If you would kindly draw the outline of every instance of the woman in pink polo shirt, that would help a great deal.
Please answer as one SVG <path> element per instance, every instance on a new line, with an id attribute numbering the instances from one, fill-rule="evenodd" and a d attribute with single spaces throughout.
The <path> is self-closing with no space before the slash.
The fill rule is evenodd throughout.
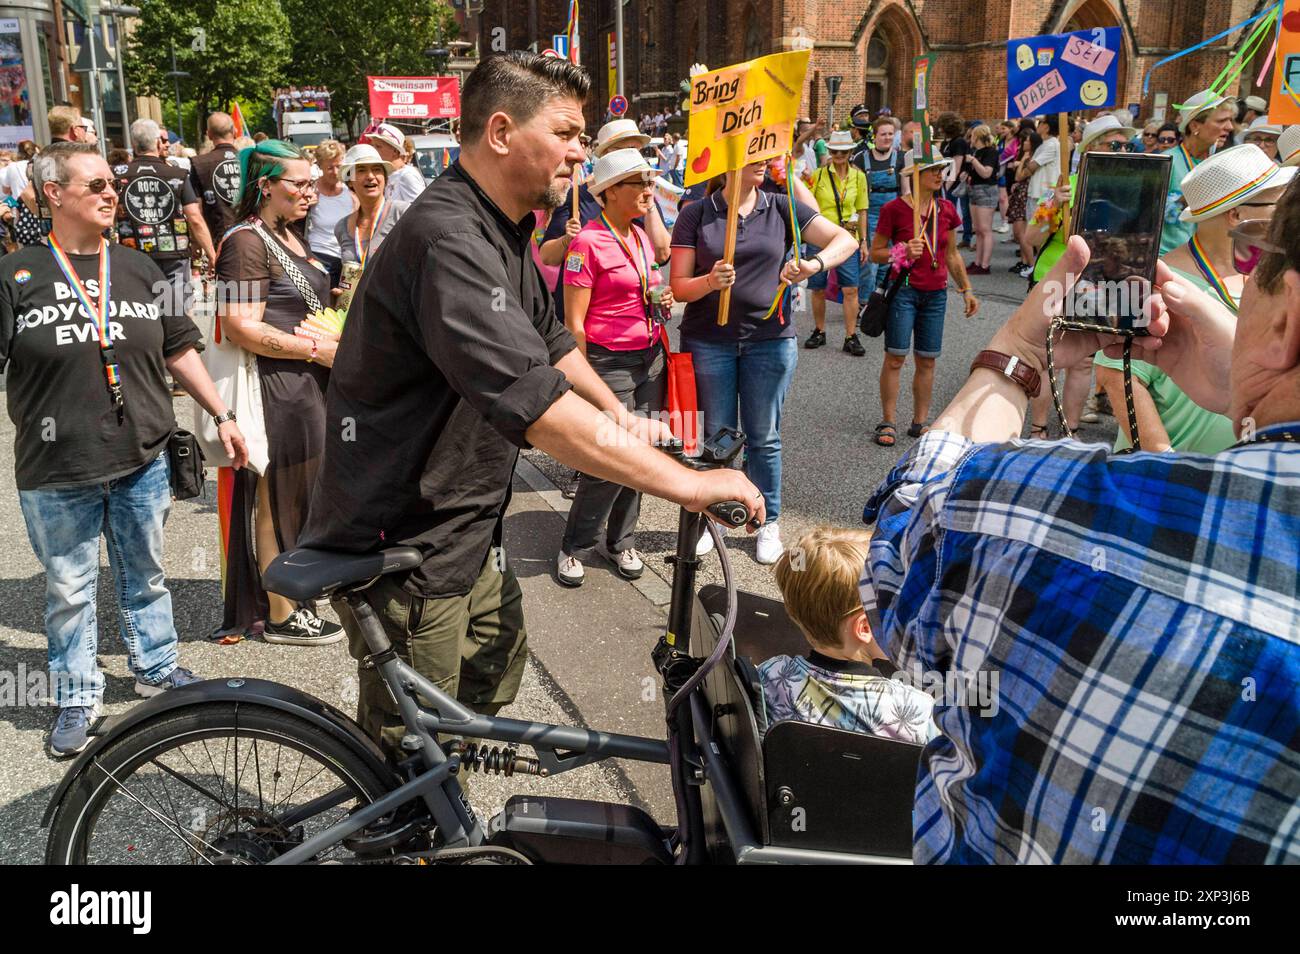
<path id="1" fill-rule="evenodd" d="M 611 151 L 597 160 L 589 185 L 603 213 L 583 227 L 568 247 L 562 268 L 566 324 L 593 368 L 630 411 L 648 415 L 663 410 L 666 385 L 666 359 L 661 339 L 662 324 L 672 306 L 672 291 L 657 270 L 654 249 L 646 233 L 632 222 L 651 210 L 655 172 L 635 148 Z M 643 573 L 643 561 L 634 544 L 641 496 L 635 490 L 582 474 L 571 508 L 557 565 L 558 582 L 574 588 L 584 580 L 583 561 L 595 552 L 603 525 L 606 549 L 623 578 L 636 579 Z"/>

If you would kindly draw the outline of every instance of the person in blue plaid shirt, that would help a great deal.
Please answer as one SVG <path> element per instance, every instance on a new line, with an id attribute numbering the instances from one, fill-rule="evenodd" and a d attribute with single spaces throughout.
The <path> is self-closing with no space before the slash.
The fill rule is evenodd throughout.
<path id="1" fill-rule="evenodd" d="M 1180 453 L 1115 455 L 1102 445 L 1018 441 L 1033 375 L 1046 367 L 1044 341 L 1067 274 L 1078 275 L 1089 256 L 1086 244 L 1075 236 L 1059 264 L 996 335 L 953 402 L 869 499 L 864 518 L 876 526 L 860 590 L 865 606 L 881 614 L 876 636 L 883 650 L 906 672 L 999 674 L 999 704 L 986 712 L 940 699 L 933 712 L 940 734 L 923 752 L 914 815 L 914 859 L 919 862 L 1186 863 L 1300 863 L 1300 445 L 1300 185 L 1292 185 L 1279 204 L 1267 238 L 1254 238 L 1239 260 L 1260 256 L 1236 317 L 1160 264 L 1149 339 L 1137 339 L 1133 355 L 1162 369 L 1199 405 L 1232 418 L 1242 442 L 1214 456 Z M 1118 337 L 1069 331 L 1055 341 L 1055 365 L 1068 368 L 1095 351 L 1119 355 Z"/>

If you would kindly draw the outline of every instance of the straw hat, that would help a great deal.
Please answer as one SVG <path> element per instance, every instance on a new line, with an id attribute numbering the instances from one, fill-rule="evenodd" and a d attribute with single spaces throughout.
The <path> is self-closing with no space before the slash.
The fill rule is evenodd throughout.
<path id="1" fill-rule="evenodd" d="M 1181 132 L 1186 133 L 1188 125 L 1197 116 L 1230 102 L 1228 98 L 1208 89 L 1195 94 L 1178 108 L 1178 125 Z"/>
<path id="2" fill-rule="evenodd" d="M 1088 122 L 1084 128 L 1078 148 L 1081 152 L 1088 150 L 1091 144 L 1101 136 L 1116 132 L 1123 132 L 1127 140 L 1137 135 L 1138 131 L 1135 127 L 1123 125 L 1115 115 L 1107 114 Z"/>
<path id="3" fill-rule="evenodd" d="M 1292 167 L 1300 165 L 1300 125 L 1292 125 L 1283 130 L 1278 139 L 1278 148 L 1279 160 L 1283 166 Z"/>
<path id="4" fill-rule="evenodd" d="M 386 175 L 392 176 L 393 168 L 391 163 L 382 159 L 376 149 L 371 145 L 362 143 L 352 146 L 347 151 L 341 164 L 342 177 L 344 182 L 351 182 L 357 166 L 368 165 L 380 165 L 384 167 Z"/>
<path id="5" fill-rule="evenodd" d="M 938 147 L 931 144 L 931 154 L 928 160 L 916 161 L 914 152 L 908 152 L 909 163 L 903 170 L 904 175 L 911 176 L 914 170 L 918 172 L 926 172 L 938 168 L 945 168 L 953 164 L 953 159 L 942 157 Z"/>
<path id="6" fill-rule="evenodd" d="M 1179 215 L 1182 222 L 1198 222 L 1224 213 L 1244 203 L 1259 192 L 1287 185 L 1296 174 L 1296 168 L 1280 168 L 1255 144 L 1246 144 L 1222 151 L 1207 158 L 1188 173 L 1180 185 L 1187 208 Z"/>
<path id="7" fill-rule="evenodd" d="M 610 151 L 596 160 L 591 177 L 587 184 L 592 195 L 599 197 L 604 190 L 613 184 L 639 174 L 643 182 L 651 181 L 658 175 L 636 148 L 622 148 Z"/>
<path id="8" fill-rule="evenodd" d="M 650 141 L 651 137 L 641 132 L 634 121 L 629 119 L 618 119 L 604 124 L 599 130 L 595 141 L 594 152 L 595 157 L 600 158 L 610 147 L 612 143 L 635 139 L 637 142 L 636 149 L 644 148 Z M 629 148 L 625 145 L 619 148 Z"/>
<path id="9" fill-rule="evenodd" d="M 1255 134 L 1264 134 L 1274 136 L 1279 136 L 1284 128 L 1280 125 L 1276 124 L 1271 124 L 1267 115 L 1261 115 L 1256 117 L 1247 127 L 1243 132 L 1243 137 Z"/>
<path id="10" fill-rule="evenodd" d="M 855 149 L 858 144 L 853 138 L 851 133 L 846 130 L 836 130 L 831 133 L 830 138 L 825 142 L 829 150 L 836 151 L 849 151 Z"/>

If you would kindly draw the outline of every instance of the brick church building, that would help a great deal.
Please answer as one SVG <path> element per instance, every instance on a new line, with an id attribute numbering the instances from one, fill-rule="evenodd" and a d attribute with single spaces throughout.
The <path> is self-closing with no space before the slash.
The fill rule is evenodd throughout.
<path id="1" fill-rule="evenodd" d="M 1276 0 L 624 0 L 626 91 L 633 116 L 679 107 L 678 85 L 696 61 L 714 68 L 813 42 L 805 104 L 807 114 L 840 120 L 854 103 L 890 107 L 896 114 L 910 110 L 913 58 L 924 51 L 937 55 L 930 84 L 931 110 L 953 109 L 968 118 L 999 119 L 1006 115 L 1006 41 L 1011 38 L 1102 27 L 1121 28 L 1119 106 L 1139 102 L 1141 115 L 1149 117 L 1163 92 L 1171 105 L 1211 83 L 1243 38 L 1241 32 L 1155 71 L 1147 98 L 1142 97 L 1143 77 L 1155 62 L 1246 19 Z M 487 0 L 478 24 L 480 49 L 527 47 L 540 37 L 542 49 L 565 23 L 567 0 Z M 598 122 L 613 91 L 609 50 L 614 34 L 614 0 L 581 0 L 581 61 L 594 77 L 589 119 Z M 1268 77 L 1262 89 L 1250 86 L 1257 69 L 1244 73 L 1240 95 L 1267 94 Z M 825 77 L 841 76 L 839 95 L 833 105 L 829 102 Z"/>

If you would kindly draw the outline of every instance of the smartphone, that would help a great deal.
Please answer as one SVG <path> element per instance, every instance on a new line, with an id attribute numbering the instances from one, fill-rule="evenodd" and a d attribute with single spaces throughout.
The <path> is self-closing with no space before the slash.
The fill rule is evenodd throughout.
<path id="1" fill-rule="evenodd" d="M 1087 152 L 1081 158 L 1072 214 L 1072 233 L 1083 237 L 1091 251 L 1090 260 L 1063 304 L 1067 321 L 1101 330 L 1146 335 L 1150 317 L 1147 310 L 1159 254 L 1172 162 L 1169 155 Z"/>

